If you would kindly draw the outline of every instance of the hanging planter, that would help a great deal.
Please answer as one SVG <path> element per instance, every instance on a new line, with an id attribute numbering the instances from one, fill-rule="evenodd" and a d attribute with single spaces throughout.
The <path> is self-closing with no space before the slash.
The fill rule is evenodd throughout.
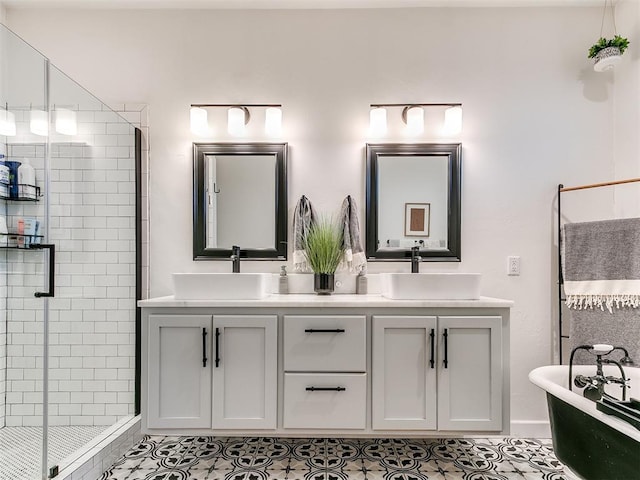
<path id="1" fill-rule="evenodd" d="M 613 68 L 619 61 L 622 55 L 629 45 L 629 40 L 618 35 L 615 35 L 613 39 L 606 39 L 602 37 L 590 48 L 588 58 L 592 58 L 595 60 L 594 67 L 594 71 L 601 72 Z"/>
<path id="2" fill-rule="evenodd" d="M 619 61 L 622 55 L 629 45 L 629 40 L 618 35 L 615 23 L 615 14 L 613 4 L 610 0 L 605 0 L 601 24 L 600 37 L 596 43 L 589 50 L 588 58 L 594 58 L 594 71 L 601 72 L 613 68 Z M 603 32 L 608 2 L 610 6 L 611 18 L 613 26 L 614 38 L 608 39 L 603 36 Z"/>

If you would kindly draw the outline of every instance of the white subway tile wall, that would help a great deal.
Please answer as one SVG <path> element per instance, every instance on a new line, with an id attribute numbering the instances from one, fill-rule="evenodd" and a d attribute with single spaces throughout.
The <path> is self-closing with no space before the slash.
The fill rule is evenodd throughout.
<path id="1" fill-rule="evenodd" d="M 78 137 L 53 136 L 51 145 L 50 240 L 56 244 L 56 297 L 50 300 L 49 417 L 51 425 L 109 425 L 134 411 L 135 343 L 135 160 L 133 128 L 111 111 L 86 111 L 78 108 Z M 45 265 L 42 251 L 2 251 L 7 260 L 2 264 L 9 274 L 0 276 L 0 321 L 7 315 L 6 322 L 0 322 L 0 394 L 6 390 L 6 405 L 0 404 L 1 426 L 41 426 L 42 400 L 42 352 L 43 300 L 34 298 L 33 292 L 44 288 Z M 29 158 L 36 171 L 38 185 L 44 188 L 44 146 L 41 138 L 25 134 L 13 137 L 6 150 L 11 159 Z M 17 219 L 29 215 L 44 221 L 44 203 L 6 202 L 9 229 L 17 229 Z M 138 105 L 137 111 L 124 105 L 123 113 L 146 131 L 146 107 Z M 19 133 L 28 131 L 25 115 L 16 115 Z M 148 273 L 148 238 L 144 238 L 143 266 Z M 148 144 L 145 140 L 143 162 L 148 163 Z M 148 280 L 143 275 L 143 292 L 147 292 Z"/>

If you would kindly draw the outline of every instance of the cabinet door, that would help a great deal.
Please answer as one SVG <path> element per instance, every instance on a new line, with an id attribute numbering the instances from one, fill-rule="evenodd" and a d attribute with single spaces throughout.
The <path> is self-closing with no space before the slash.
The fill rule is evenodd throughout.
<path id="1" fill-rule="evenodd" d="M 376 430 L 434 430 L 436 426 L 436 394 L 435 341 L 436 317 L 416 316 L 373 316 L 372 410 L 372 427 Z"/>
<path id="2" fill-rule="evenodd" d="M 213 429 L 275 429 L 277 408 L 277 316 L 273 315 L 254 316 L 232 315 L 215 315 L 213 319 L 214 332 L 213 417 Z"/>
<path id="3" fill-rule="evenodd" d="M 148 428 L 211 428 L 211 371 L 210 346 L 212 317 L 208 315 L 149 315 L 148 360 L 148 395 Z"/>
<path id="4" fill-rule="evenodd" d="M 502 430 L 502 317 L 439 317 L 440 359 L 438 369 L 438 430 L 495 431 Z"/>

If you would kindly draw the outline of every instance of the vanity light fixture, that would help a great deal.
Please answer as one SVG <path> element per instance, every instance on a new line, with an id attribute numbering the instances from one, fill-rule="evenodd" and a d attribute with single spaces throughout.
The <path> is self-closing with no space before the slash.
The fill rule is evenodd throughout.
<path id="1" fill-rule="evenodd" d="M 444 123 L 442 133 L 447 136 L 451 136 L 460 134 L 462 129 L 462 106 L 454 106 L 446 109 L 444 115 Z"/>
<path id="2" fill-rule="evenodd" d="M 7 105 L 5 105 L 5 109 L 0 111 L 0 135 L 7 136 L 16 136 L 16 129 L 15 114 L 9 111 Z"/>
<path id="3" fill-rule="evenodd" d="M 76 112 L 72 110 L 64 108 L 55 108 L 55 128 L 56 132 L 64 135 L 68 135 L 72 136 L 77 134 L 77 125 Z"/>
<path id="4" fill-rule="evenodd" d="M 412 103 L 396 104 L 370 104 L 370 135 L 373 137 L 380 137 L 385 135 L 387 131 L 387 108 L 402 108 L 401 118 L 406 125 L 406 130 L 408 134 L 414 136 L 421 135 L 424 131 L 424 108 L 445 108 L 442 135 L 451 136 L 459 134 L 462 128 L 462 103 Z"/>
<path id="5" fill-rule="evenodd" d="M 227 114 L 228 118 L 228 133 L 235 136 L 242 136 L 245 132 L 245 127 L 248 123 L 250 119 L 250 114 L 249 110 L 245 107 L 233 107 L 228 110 Z"/>
<path id="6" fill-rule="evenodd" d="M 402 118 L 404 122 L 407 126 L 407 132 L 409 135 L 416 136 L 422 134 L 424 131 L 424 109 L 420 106 L 408 106 L 403 108 L 402 114 Z"/>
<path id="7" fill-rule="evenodd" d="M 265 132 L 267 136 L 274 137 L 279 137 L 282 132 L 282 112 L 281 108 L 277 107 L 268 107 L 265 111 Z"/>
<path id="8" fill-rule="evenodd" d="M 208 121 L 207 112 L 204 108 L 196 107 L 191 106 L 190 111 L 190 124 L 191 132 L 196 135 L 201 136 L 206 136 L 210 133 L 208 125 Z"/>
<path id="9" fill-rule="evenodd" d="M 382 107 L 375 107 L 370 110 L 370 135 L 373 137 L 379 137 L 384 136 L 387 132 L 387 112 L 386 108 Z"/>
<path id="10" fill-rule="evenodd" d="M 30 109 L 30 130 L 33 134 L 41 136 L 48 136 L 48 112 L 38 109 Z"/>
<path id="11" fill-rule="evenodd" d="M 191 129 L 194 134 L 202 136 L 210 135 L 207 120 L 207 108 L 227 108 L 227 129 L 229 133 L 234 136 L 241 136 L 245 134 L 247 125 L 252 117 L 249 108 L 265 108 L 265 134 L 272 137 L 276 137 L 281 135 L 282 125 L 282 104 L 191 104 Z"/>

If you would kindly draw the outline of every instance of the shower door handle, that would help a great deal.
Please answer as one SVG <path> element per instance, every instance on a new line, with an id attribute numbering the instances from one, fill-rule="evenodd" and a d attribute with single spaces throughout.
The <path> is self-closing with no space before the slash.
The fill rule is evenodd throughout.
<path id="1" fill-rule="evenodd" d="M 38 298 L 43 297 L 54 297 L 55 283 L 55 244 L 31 244 L 30 247 L 32 249 L 46 249 L 49 251 L 48 262 L 48 292 L 35 292 L 34 296 Z"/>

